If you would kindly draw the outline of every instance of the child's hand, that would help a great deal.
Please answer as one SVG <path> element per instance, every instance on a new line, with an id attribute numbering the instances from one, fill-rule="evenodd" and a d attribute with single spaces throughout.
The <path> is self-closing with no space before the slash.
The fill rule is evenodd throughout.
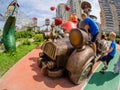
<path id="1" fill-rule="evenodd" d="M 109 54 L 106 52 L 108 51 L 106 51 L 101 52 L 105 55 Z"/>

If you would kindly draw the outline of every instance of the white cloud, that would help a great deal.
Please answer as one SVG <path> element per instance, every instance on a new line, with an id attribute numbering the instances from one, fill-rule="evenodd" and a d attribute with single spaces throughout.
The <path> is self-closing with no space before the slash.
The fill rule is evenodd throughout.
<path id="1" fill-rule="evenodd" d="M 52 6 L 57 7 L 58 4 L 60 3 L 64 3 L 68 0 L 28 0 L 30 1 L 26 0 L 18 0 L 18 1 L 20 5 L 20 9 L 25 12 L 28 16 L 32 18 L 33 17 L 37 17 L 38 19 L 38 25 L 43 24 L 41 23 L 45 24 L 44 23 L 45 18 L 51 18 L 55 16 L 55 11 L 50 11 L 50 7 Z"/>

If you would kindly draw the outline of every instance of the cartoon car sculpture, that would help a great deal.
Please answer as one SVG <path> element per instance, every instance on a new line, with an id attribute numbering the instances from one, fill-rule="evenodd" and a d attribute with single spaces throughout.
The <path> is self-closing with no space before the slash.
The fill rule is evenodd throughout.
<path id="1" fill-rule="evenodd" d="M 104 51 L 104 49 L 103 49 L 105 45 L 99 40 L 96 41 L 97 47 L 97 55 L 98 55 L 95 59 L 94 54 L 94 53 L 87 31 L 86 33 L 84 29 L 82 29 L 75 28 L 70 31 L 69 36 L 68 35 L 63 37 L 64 38 L 53 38 L 57 40 L 53 40 L 52 38 L 52 42 L 50 39 L 50 41 L 48 40 L 42 44 L 41 48 L 42 50 L 39 55 L 40 56 L 38 61 L 38 65 L 41 69 L 41 73 L 45 75 L 53 78 L 57 77 L 61 77 L 62 75 L 67 74 L 72 82 L 75 84 L 79 84 L 87 78 L 88 78 L 92 70 L 92 68 L 95 63 L 102 55 L 102 51 Z M 54 34 L 49 34 L 49 36 L 44 34 L 44 37 L 54 37 Z M 86 6 L 86 1 L 85 4 Z M 84 2 L 83 5 L 84 7 Z"/>
<path id="2" fill-rule="evenodd" d="M 40 53 L 40 57 L 38 61 L 38 64 L 41 69 L 42 74 L 46 75 L 50 77 L 58 77 L 62 76 L 65 72 L 67 72 L 72 82 L 76 84 L 79 84 L 89 76 L 92 69 L 92 67 L 96 61 L 97 60 L 101 57 L 102 53 L 102 45 L 98 41 L 97 46 L 99 46 L 97 50 L 98 50 L 97 55 L 98 53 L 98 57 L 94 58 L 94 53 L 93 48 L 92 48 L 88 38 L 88 34 L 83 30 L 79 29 L 75 28 L 77 29 L 73 29 L 70 33 L 69 36 L 64 36 L 66 37 L 58 39 L 54 42 L 55 41 L 46 41 L 42 46 L 42 52 Z"/>

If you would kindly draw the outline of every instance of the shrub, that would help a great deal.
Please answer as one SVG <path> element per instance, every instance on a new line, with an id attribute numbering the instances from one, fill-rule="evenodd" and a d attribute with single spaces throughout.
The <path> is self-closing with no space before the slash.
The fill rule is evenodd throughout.
<path id="1" fill-rule="evenodd" d="M 119 43 L 120 43 L 120 38 L 116 38 L 116 42 Z"/>
<path id="2" fill-rule="evenodd" d="M 34 37 L 34 41 L 36 42 L 40 42 L 43 41 L 43 35 L 41 34 L 36 34 Z"/>
<path id="3" fill-rule="evenodd" d="M 15 33 L 16 39 L 21 38 L 32 38 L 34 35 L 34 33 L 30 31 L 20 31 L 22 32 L 17 32 Z"/>
<path id="4" fill-rule="evenodd" d="M 25 45 L 30 45 L 31 43 L 28 38 L 24 40 L 22 44 Z"/>

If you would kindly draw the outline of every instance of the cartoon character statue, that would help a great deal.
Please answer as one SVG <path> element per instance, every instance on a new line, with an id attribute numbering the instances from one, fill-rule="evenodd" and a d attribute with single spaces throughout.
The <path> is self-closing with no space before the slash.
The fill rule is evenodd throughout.
<path id="1" fill-rule="evenodd" d="M 76 14 L 74 13 L 70 15 L 70 17 L 69 21 L 67 21 L 62 24 L 62 28 L 63 28 L 65 32 L 70 32 L 73 28 L 77 28 L 78 18 Z"/>
<path id="2" fill-rule="evenodd" d="M 15 13 L 17 13 L 16 9 L 19 7 L 19 6 L 16 0 L 13 0 L 8 7 L 7 10 L 6 15 L 7 13 L 7 19 L 3 29 L 3 41 L 6 51 L 16 51 L 16 47 L 15 34 L 15 28 L 16 18 Z"/>

